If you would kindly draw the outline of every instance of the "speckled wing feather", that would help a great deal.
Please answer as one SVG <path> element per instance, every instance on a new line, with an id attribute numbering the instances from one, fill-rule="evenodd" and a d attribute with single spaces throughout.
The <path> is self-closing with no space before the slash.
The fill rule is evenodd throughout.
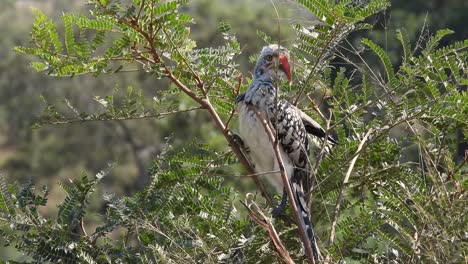
<path id="1" fill-rule="evenodd" d="M 325 138 L 326 134 L 326 131 L 322 128 L 320 124 L 319 124 L 313 119 L 298 108 L 294 106 L 293 107 L 295 108 L 299 115 L 304 125 L 307 132 L 308 133 L 321 139 Z M 338 144 L 336 140 L 330 136 L 328 136 L 327 139 L 330 142 L 334 144 Z"/>

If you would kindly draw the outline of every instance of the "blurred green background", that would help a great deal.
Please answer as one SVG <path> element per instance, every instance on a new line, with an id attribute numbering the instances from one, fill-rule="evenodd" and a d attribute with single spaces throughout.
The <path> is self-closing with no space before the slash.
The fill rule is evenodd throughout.
<path id="1" fill-rule="evenodd" d="M 81 111 L 93 112 L 97 106 L 94 97 L 108 95 L 117 90 L 125 91 L 128 86 L 141 90 L 145 96 L 151 99 L 159 89 L 163 89 L 168 85 L 144 73 L 121 73 L 94 78 L 90 76 L 78 76 L 71 78 L 55 78 L 37 73 L 28 66 L 31 58 L 13 52 L 13 47 L 19 45 L 26 46 L 34 17 L 30 7 L 38 8 L 47 15 L 56 18 L 66 11 L 87 13 L 86 1 L 50 0 L 2 0 L 0 15 L 0 171 L 9 182 L 17 181 L 21 183 L 34 182 L 37 186 L 48 185 L 51 192 L 50 200 L 44 214 L 52 216 L 57 202 L 64 198 L 64 194 L 56 183 L 77 176 L 82 172 L 93 174 L 106 167 L 108 163 L 116 163 L 111 176 L 105 178 L 100 192 L 121 195 L 130 195 L 140 190 L 148 178 L 147 168 L 162 150 L 167 137 L 171 137 L 174 148 L 181 148 L 189 140 L 196 138 L 201 141 L 225 148 L 223 139 L 212 126 L 208 117 L 201 111 L 178 114 L 162 120 L 146 119 L 122 121 L 77 123 L 64 125 L 44 126 L 38 129 L 31 129 L 45 105 L 44 100 L 59 105 L 67 98 Z M 306 16 L 300 5 L 291 0 L 276 1 L 262 0 L 211 1 L 207 0 L 194 0 L 183 11 L 191 14 L 197 23 L 190 30 L 199 47 L 216 46 L 223 40 L 217 29 L 220 22 L 229 23 L 241 44 L 243 56 L 236 59 L 245 75 L 249 77 L 249 71 L 253 66 L 248 57 L 257 53 L 265 43 L 256 31 L 261 31 L 275 38 L 281 38 L 282 45 L 291 46 L 294 37 L 288 27 L 295 23 L 308 23 L 314 19 Z M 402 53 L 395 35 L 395 29 L 405 27 L 413 44 L 420 38 L 426 39 L 439 28 L 450 28 L 457 33 L 445 39 L 445 43 L 465 39 L 468 35 L 468 0 L 394 0 L 390 9 L 369 21 L 375 25 L 374 30 L 351 35 L 351 39 L 355 44 L 361 35 L 367 35 L 388 50 L 397 64 Z M 0 247 L 0 260 L 7 258 L 11 253 Z M 91 208 L 101 210 L 102 204 L 93 204 Z M 251 181 L 243 180 L 247 186 Z"/>

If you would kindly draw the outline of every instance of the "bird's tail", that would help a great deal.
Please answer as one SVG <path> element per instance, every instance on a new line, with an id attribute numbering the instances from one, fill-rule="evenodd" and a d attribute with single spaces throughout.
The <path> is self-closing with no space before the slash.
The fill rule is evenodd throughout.
<path id="1" fill-rule="evenodd" d="M 319 249 L 317 245 L 313 228 L 310 218 L 309 211 L 307 207 L 305 202 L 303 189 L 301 181 L 296 182 L 293 180 L 292 184 L 295 195 L 296 203 L 301 214 L 303 223 L 306 228 L 307 235 L 309 240 L 313 255 L 316 262 L 320 260 L 320 254 Z"/>

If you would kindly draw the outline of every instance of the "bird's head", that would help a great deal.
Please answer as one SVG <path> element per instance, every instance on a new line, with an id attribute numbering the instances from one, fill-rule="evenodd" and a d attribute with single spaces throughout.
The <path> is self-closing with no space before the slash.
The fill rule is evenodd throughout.
<path id="1" fill-rule="evenodd" d="M 282 47 L 276 44 L 271 44 L 263 48 L 259 57 L 255 68 L 254 77 L 265 80 L 277 81 L 285 77 L 290 85 L 292 81 L 291 71 L 289 61 L 289 51 Z"/>

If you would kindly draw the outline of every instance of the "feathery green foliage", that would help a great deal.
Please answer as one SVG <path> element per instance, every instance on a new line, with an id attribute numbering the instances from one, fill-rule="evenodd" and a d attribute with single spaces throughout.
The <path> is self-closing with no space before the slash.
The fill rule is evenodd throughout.
<path id="1" fill-rule="evenodd" d="M 207 145 L 192 144 L 180 152 L 172 151 L 168 142 L 167 148 L 155 162 L 150 170 L 153 179 L 147 188 L 133 197 L 119 198 L 111 194 L 104 195 L 107 211 L 102 217 L 105 221 L 91 233 L 85 233 L 83 223 L 90 213 L 87 207 L 88 199 L 95 191 L 100 180 L 111 172 L 112 166 L 98 174 L 91 180 L 86 174 L 67 184 L 60 184 L 68 195 L 59 206 L 57 220 L 48 221 L 38 213 L 39 207 L 46 204 L 48 191 L 44 189 L 42 195 L 37 194 L 32 183 L 24 186 L 11 185 L 8 189 L 2 188 L 1 197 L 13 197 L 11 203 L 15 205 L 14 211 L 2 208 L 2 214 L 9 216 L 11 232 L 1 231 L 7 243 L 11 244 L 37 261 L 60 261 L 68 263 L 83 262 L 88 263 L 104 263 L 117 261 L 130 262 L 168 261 L 173 260 L 193 262 L 206 261 L 213 262 L 237 254 L 239 259 L 247 244 L 253 242 L 254 238 L 246 239 L 244 235 L 254 236 L 256 228 L 243 218 L 239 217 L 238 209 L 233 204 L 236 195 L 233 189 L 223 186 L 223 178 L 218 176 L 235 161 L 230 153 L 215 153 Z M 126 234 L 114 243 L 106 237 L 109 233 L 119 231 L 123 228 Z M 6 186 L 6 182 L 2 179 L 2 186 Z"/>
<path id="2" fill-rule="evenodd" d="M 371 28 L 371 25 L 364 22 L 365 19 L 385 9 L 389 4 L 386 0 L 366 1 L 355 3 L 351 1 L 339 1 L 339 2 L 323 0 L 306 0 L 298 2 L 305 6 L 317 19 L 317 21 L 312 21 L 311 25 L 306 25 L 298 24 L 294 26 L 297 34 L 297 40 L 295 48 L 302 53 L 296 53 L 296 55 L 303 66 L 296 75 L 297 79 L 296 85 L 301 87 L 297 89 L 299 92 L 295 99 L 296 103 L 303 96 L 303 92 L 308 92 L 320 82 L 315 76 L 324 70 L 335 56 L 335 52 L 343 40 L 352 32 L 359 30 Z"/>

